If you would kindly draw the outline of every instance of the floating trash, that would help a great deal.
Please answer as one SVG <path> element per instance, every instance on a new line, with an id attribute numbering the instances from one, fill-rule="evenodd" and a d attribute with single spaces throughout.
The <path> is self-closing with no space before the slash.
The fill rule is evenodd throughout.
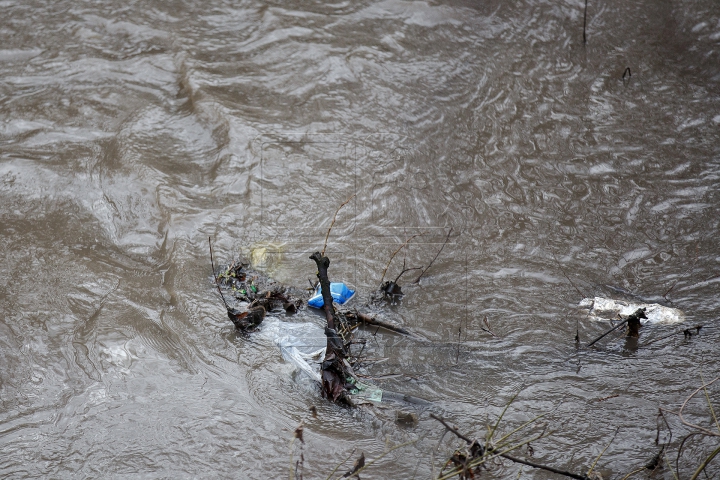
<path id="1" fill-rule="evenodd" d="M 292 364 L 317 382 L 321 382 L 320 369 L 320 363 L 325 354 L 327 340 L 323 329 L 312 323 L 297 323 L 283 322 L 276 319 L 270 319 L 263 324 L 262 334 L 266 336 L 279 348 L 284 359 Z"/>
<path id="2" fill-rule="evenodd" d="M 284 255 L 285 244 L 268 242 L 258 242 L 251 246 L 249 258 L 251 265 L 254 269 L 273 274 L 281 263 Z"/>
<path id="3" fill-rule="evenodd" d="M 382 402 L 383 396 L 383 390 L 373 385 L 357 381 L 351 377 L 346 379 L 349 384 L 353 385 L 349 392 L 352 396 L 355 403 L 362 403 L 362 401 L 368 401 L 377 403 Z"/>
<path id="4" fill-rule="evenodd" d="M 300 371 L 307 375 L 318 383 L 322 383 L 320 365 L 326 351 L 327 338 L 322 328 L 312 323 L 297 323 L 283 322 L 276 319 L 269 319 L 263 324 L 261 333 L 279 347 L 284 360 L 292 364 Z M 349 392 L 354 404 L 366 402 L 380 403 L 383 399 L 383 390 L 371 384 L 348 378 L 346 382 L 352 386 Z"/>
<path id="5" fill-rule="evenodd" d="M 355 291 L 350 289 L 343 283 L 337 282 L 339 283 L 330 283 L 330 289 L 334 302 L 342 305 L 346 303 L 355 295 Z M 322 297 L 320 285 L 318 285 L 316 289 L 316 294 L 308 300 L 307 305 L 316 308 L 321 308 L 325 305 Z"/>
<path id="6" fill-rule="evenodd" d="M 579 303 L 580 308 L 588 309 L 589 318 L 596 320 L 618 319 L 618 315 L 625 317 L 634 313 L 640 308 L 644 308 L 647 320 L 642 323 L 665 324 L 673 324 L 685 322 L 685 314 L 681 310 L 664 306 L 657 304 L 650 304 L 611 299 L 600 297 L 586 298 Z"/>

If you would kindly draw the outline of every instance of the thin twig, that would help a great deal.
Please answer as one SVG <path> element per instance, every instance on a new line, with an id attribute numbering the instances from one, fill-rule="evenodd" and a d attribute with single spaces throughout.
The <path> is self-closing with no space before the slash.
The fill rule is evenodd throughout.
<path id="1" fill-rule="evenodd" d="M 687 441 L 693 437 L 697 435 L 703 435 L 699 432 L 693 432 L 684 437 L 680 444 L 676 458 L 675 466 L 677 471 L 679 472 L 679 461 L 681 457 L 684 446 L 686 442 Z"/>
<path id="2" fill-rule="evenodd" d="M 440 446 L 448 431 L 447 429 L 443 431 L 443 433 L 439 439 L 435 449 L 433 449 L 433 454 L 435 451 L 439 451 Z M 432 413 L 431 416 L 433 415 Z"/>
<path id="3" fill-rule="evenodd" d="M 413 238 L 424 235 L 424 231 L 423 233 L 417 234 L 414 235 L 409 238 L 394 252 L 393 253 L 387 263 L 382 275 L 380 283 L 382 285 L 384 278 L 388 268 L 389 268 L 391 262 L 397 253 L 409 243 Z"/>
<path id="4" fill-rule="evenodd" d="M 544 417 L 547 413 L 546 413 L 539 415 L 534 418 L 533 419 L 526 422 L 519 427 L 517 428 L 505 435 L 496 442 L 498 444 L 502 443 L 505 440 L 515 433 L 527 426 L 531 424 Z"/>
<path id="5" fill-rule="evenodd" d="M 557 258 L 553 252 L 552 254 L 554 259 L 563 275 L 578 293 L 583 298 L 587 298 L 587 295 L 586 295 L 581 291 L 579 289 L 572 281 L 567 274 L 566 274 Z"/>
<path id="6" fill-rule="evenodd" d="M 709 436 L 720 436 L 720 433 L 716 433 L 706 429 L 705 428 L 688 422 L 684 419 L 683 414 L 683 410 L 687 405 L 690 400 L 701 390 L 712 384 L 718 380 L 720 380 L 720 375 L 711 381 L 702 385 L 693 392 L 684 402 L 678 412 L 678 416 L 683 424 L 689 427 L 695 428 L 700 431 Z"/>
<path id="7" fill-rule="evenodd" d="M 608 444 L 602 451 L 595 460 L 588 471 L 586 475 L 588 478 L 600 459 L 604 454 L 605 452 L 610 446 L 616 437 L 620 429 L 618 426 L 612 438 Z"/>
<path id="8" fill-rule="evenodd" d="M 664 455 L 666 444 L 664 444 L 656 455 L 651 458 L 651 460 L 644 465 L 644 468 L 653 471 L 659 467 L 661 461 L 661 457 Z"/>
<path id="9" fill-rule="evenodd" d="M 458 328 L 458 336 L 457 349 L 455 365 L 459 365 L 459 361 L 460 347 L 462 342 L 461 337 L 462 328 L 460 323 L 460 325 Z"/>
<path id="10" fill-rule="evenodd" d="M 587 477 L 556 469 L 555 468 L 530 462 L 513 457 L 506 453 L 517 449 L 523 446 L 552 434 L 552 431 L 546 433 L 544 432 L 536 436 L 522 442 L 509 447 L 498 453 L 491 452 L 491 456 L 484 458 L 477 462 L 471 462 L 467 467 L 475 467 L 494 459 L 500 457 L 522 464 L 549 471 L 580 480 L 588 480 Z"/>
<path id="11" fill-rule="evenodd" d="M 668 422 L 663 412 L 663 408 L 659 408 L 658 415 L 658 419 L 662 418 L 667 428 L 669 433 L 669 437 L 667 441 L 664 445 L 671 443 L 672 439 L 672 431 Z M 657 431 L 655 443 L 657 445 L 659 445 L 660 433 L 660 429 L 661 425 L 656 420 L 657 426 Z M 676 412 L 671 412 L 674 413 Z"/>
<path id="12" fill-rule="evenodd" d="M 630 67 L 626 67 L 626 68 L 623 73 L 622 77 L 622 81 L 624 85 L 624 86 L 628 86 L 631 80 L 632 75 Z M 627 83 L 626 81 L 626 74 L 627 76 Z"/>
<path id="13" fill-rule="evenodd" d="M 376 319 L 375 317 L 370 315 L 358 312 L 356 311 L 341 311 L 342 314 L 347 316 L 350 315 L 354 315 L 358 321 L 370 325 L 381 327 L 394 332 L 415 337 L 411 332 L 401 326 L 395 325 L 391 323 Z"/>
<path id="14" fill-rule="evenodd" d="M 569 472 L 557 469 L 549 466 L 538 464 L 521 459 L 505 454 L 501 454 L 502 457 L 517 463 L 544 470 L 571 478 L 579 480 L 587 480 L 587 477 Z"/>
<path id="15" fill-rule="evenodd" d="M 720 423 L 718 423 L 718 420 L 713 408 L 707 389 L 707 385 L 703 385 L 703 387 L 706 398 L 711 415 L 713 419 L 714 420 L 719 432 L 720 432 Z M 704 379 L 701 373 L 701 380 L 704 384 Z"/>
<path id="16" fill-rule="evenodd" d="M 510 406 L 521 392 L 521 389 L 513 395 L 505 406 L 492 429 L 488 433 L 486 440 L 486 444 L 489 445 L 500 422 Z"/>
<path id="17" fill-rule="evenodd" d="M 497 336 L 490 328 L 487 316 L 485 316 L 483 320 L 483 321 L 487 328 L 481 327 L 479 328 L 484 331 L 491 334 L 493 337 L 497 337 Z"/>
<path id="18" fill-rule="evenodd" d="M 354 193 L 351 197 L 338 207 L 333 217 L 333 219 L 329 228 L 328 229 L 324 245 L 322 252 L 322 256 L 325 256 L 325 252 L 330 232 L 336 220 L 336 217 L 338 213 L 350 200 L 356 196 Z"/>
<path id="19" fill-rule="evenodd" d="M 401 444 L 395 446 L 391 448 L 378 457 L 367 463 L 361 468 L 354 472 L 354 475 L 357 475 L 370 466 L 376 462 L 380 460 L 395 450 L 415 443 L 419 441 L 419 438 L 414 440 Z M 342 478 L 341 476 L 337 478 Z"/>
<path id="20" fill-rule="evenodd" d="M 696 480 L 700 474 L 707 466 L 720 452 L 720 445 L 704 460 L 694 473 L 690 480 Z"/>
<path id="21" fill-rule="evenodd" d="M 440 249 L 435 256 L 428 266 L 424 269 L 422 271 L 418 277 L 417 277 L 413 283 L 417 284 L 426 271 L 430 268 L 433 263 L 438 257 L 444 248 L 447 243 L 452 232 L 453 228 L 451 227 L 448 232 L 445 240 Z"/>
<path id="22" fill-rule="evenodd" d="M 213 274 L 215 280 L 216 286 L 223 302 L 226 307 L 227 310 L 231 310 L 230 309 L 227 303 L 221 290 L 218 278 L 215 271 L 214 264 L 213 252 L 211 240 L 211 239 L 210 235 L 208 238 L 209 244 L 210 249 L 211 263 Z"/>
<path id="23" fill-rule="evenodd" d="M 356 449 L 357 448 L 353 448 L 353 449 L 349 455 L 339 464 L 338 464 L 326 478 L 326 480 L 330 480 L 333 475 L 338 469 L 341 466 L 355 453 Z"/>
<path id="24" fill-rule="evenodd" d="M 663 456 L 663 460 L 664 459 L 667 466 L 673 476 L 674 480 L 679 480 L 678 475 L 673 471 L 666 454 L 664 455 Z"/>
<path id="25" fill-rule="evenodd" d="M 435 414 L 431 413 L 430 417 L 438 421 L 449 431 L 454 434 L 459 438 L 470 444 L 472 443 L 472 440 L 459 432 L 456 428 L 451 426 L 443 419 Z"/>
<path id="26" fill-rule="evenodd" d="M 579 475 L 557 469 L 544 465 L 538 464 L 510 456 L 506 453 L 521 447 L 530 442 L 544 437 L 546 433 L 541 433 L 540 435 L 508 448 L 500 452 L 489 452 L 492 456 L 485 458 L 484 456 L 479 458 L 480 461 L 472 462 L 465 467 L 474 468 L 490 460 L 499 456 L 505 458 L 514 462 L 555 473 L 580 480 L 587 480 L 586 476 Z M 442 418 L 431 413 L 430 417 L 440 422 L 446 428 L 445 433 L 449 431 L 470 445 L 474 442 L 471 439 L 459 432 L 456 428 L 451 426 Z M 503 437 L 500 441 L 504 440 L 514 433 L 542 417 L 541 415 L 519 427 Z M 459 473 L 458 467 L 441 478 L 442 479 L 448 479 Z M 517 393 L 510 401 L 506 407 L 509 406 L 517 395 Z"/>
<path id="27" fill-rule="evenodd" d="M 631 476 L 644 471 L 647 468 L 644 466 L 641 467 L 629 473 L 624 477 L 620 480 L 626 480 L 631 477 Z"/>
<path id="28" fill-rule="evenodd" d="M 620 328 L 628 322 L 628 319 L 625 319 L 617 325 L 605 333 L 588 344 L 587 343 L 586 347 L 590 347 L 598 341 L 600 340 L 609 334 Z"/>
<path id="29" fill-rule="evenodd" d="M 641 347 L 645 347 L 657 342 L 664 340 L 678 334 L 683 333 L 687 330 L 691 330 L 686 328 L 687 329 L 684 329 L 678 330 L 672 333 L 653 340 L 643 344 Z M 698 331 L 703 328 L 702 324 L 695 327 Z"/>
<path id="30" fill-rule="evenodd" d="M 403 268 L 399 275 L 398 275 L 394 281 L 395 285 L 398 282 L 402 275 L 410 271 L 421 269 L 422 271 L 423 267 L 405 268 L 405 260 L 403 263 Z"/>

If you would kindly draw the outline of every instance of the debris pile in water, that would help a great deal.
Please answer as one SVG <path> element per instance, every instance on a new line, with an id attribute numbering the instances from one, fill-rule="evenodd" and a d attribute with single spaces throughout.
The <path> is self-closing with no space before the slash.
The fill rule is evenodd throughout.
<path id="1" fill-rule="evenodd" d="M 639 309 L 643 309 L 647 319 L 646 323 L 661 324 L 673 324 L 685 322 L 685 313 L 678 309 L 663 306 L 656 303 L 652 304 L 641 303 L 616 300 L 600 297 L 593 298 L 584 298 L 579 304 L 580 307 L 588 310 L 590 319 L 597 320 L 617 319 L 617 315 L 626 316 L 631 315 Z"/>
<path id="2" fill-rule="evenodd" d="M 302 299 L 289 289 L 263 276 L 256 274 L 248 269 L 249 264 L 241 261 L 235 261 L 218 275 L 215 270 L 211 239 L 209 238 L 211 261 L 215 282 L 229 318 L 238 330 L 245 332 L 253 331 L 261 324 L 268 312 L 281 309 L 288 313 L 294 313 L 303 303 Z M 222 286 L 237 301 L 237 307 L 230 305 L 225 297 Z"/>

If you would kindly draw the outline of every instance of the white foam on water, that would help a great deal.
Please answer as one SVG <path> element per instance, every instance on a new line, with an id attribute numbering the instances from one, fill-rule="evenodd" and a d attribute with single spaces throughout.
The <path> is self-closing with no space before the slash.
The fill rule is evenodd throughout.
<path id="1" fill-rule="evenodd" d="M 623 317 L 630 315 L 640 308 L 646 308 L 645 313 L 648 318 L 642 323 L 665 324 L 673 324 L 685 322 L 685 316 L 684 312 L 678 309 L 663 306 L 655 303 L 651 304 L 632 302 L 620 300 L 616 300 L 600 297 L 586 298 L 579 303 L 580 307 L 585 308 L 589 310 L 589 318 L 593 320 L 598 320 L 617 319 L 618 314 Z"/>

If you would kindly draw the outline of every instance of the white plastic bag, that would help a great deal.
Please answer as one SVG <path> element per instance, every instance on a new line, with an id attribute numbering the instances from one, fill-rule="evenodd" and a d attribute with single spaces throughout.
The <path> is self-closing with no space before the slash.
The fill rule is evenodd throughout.
<path id="1" fill-rule="evenodd" d="M 673 324 L 685 322 L 685 314 L 681 310 L 673 308 L 662 306 L 658 304 L 648 304 L 609 299 L 601 297 L 595 297 L 591 299 L 587 298 L 583 299 L 579 305 L 582 308 L 588 309 L 589 318 L 596 320 L 618 319 L 618 314 L 625 317 L 633 313 L 639 308 L 646 308 L 645 314 L 648 318 L 642 323 Z"/>
<path id="2" fill-rule="evenodd" d="M 283 358 L 294 365 L 300 370 L 318 382 L 321 382 L 320 371 L 320 363 L 324 357 L 327 341 L 324 331 L 321 327 L 311 323 L 297 323 L 283 322 L 277 319 L 267 318 L 262 325 L 262 333 L 280 348 Z"/>
<path id="3" fill-rule="evenodd" d="M 283 358 L 317 382 L 322 383 L 320 371 L 320 364 L 324 358 L 327 344 L 327 338 L 323 330 L 320 326 L 310 323 L 295 323 L 285 322 L 272 318 L 268 318 L 263 322 L 260 333 L 280 348 Z M 370 402 L 377 403 L 382 402 L 384 391 L 371 384 L 348 379 L 348 382 L 354 385 L 349 394 L 350 401 L 355 404 Z"/>

